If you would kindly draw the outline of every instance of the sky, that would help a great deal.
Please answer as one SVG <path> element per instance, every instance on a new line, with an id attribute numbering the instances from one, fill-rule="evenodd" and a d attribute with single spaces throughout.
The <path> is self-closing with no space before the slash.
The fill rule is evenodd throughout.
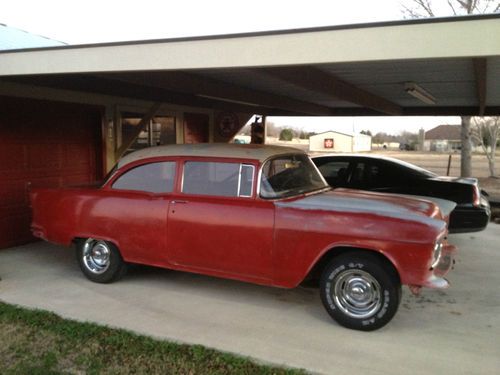
<path id="1" fill-rule="evenodd" d="M 408 0 L 205 0 L 184 0 L 180 1 L 164 0 L 134 0 L 2 0 L 0 8 L 0 23 L 70 44 L 79 44 L 210 35 L 311 27 L 398 20 L 403 18 L 401 4 Z M 427 130 L 439 124 L 460 124 L 459 117 L 429 118 L 371 117 L 367 118 L 279 118 L 269 119 L 276 124 L 310 129 L 317 132 L 331 130 L 347 132 L 369 130 L 373 133 L 380 131 L 397 134 L 404 130 L 415 132 L 422 127 Z M 443 0 L 435 0 L 437 4 L 446 2 Z M 445 15 L 444 9 L 439 15 Z"/>

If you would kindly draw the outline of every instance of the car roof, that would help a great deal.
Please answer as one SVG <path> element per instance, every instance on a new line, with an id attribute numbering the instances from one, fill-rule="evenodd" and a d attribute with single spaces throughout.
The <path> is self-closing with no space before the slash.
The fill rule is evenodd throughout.
<path id="1" fill-rule="evenodd" d="M 383 160 L 395 163 L 404 166 L 413 166 L 413 164 L 404 161 L 399 159 L 387 156 L 375 154 L 358 154 L 352 153 L 347 154 L 346 153 L 342 154 L 328 154 L 311 156 L 312 159 L 333 158 L 349 158 L 347 159 L 356 158 L 362 158 L 378 160 Z"/>
<path id="2" fill-rule="evenodd" d="M 365 158 L 380 159 L 385 160 L 394 161 L 398 162 L 399 160 L 394 158 L 382 155 L 374 154 L 370 154 L 348 153 L 341 153 L 335 154 L 330 154 L 312 155 L 311 158 L 319 159 L 324 158 L 328 158 L 332 157 L 337 158 L 342 158 L 344 157 L 351 158 L 355 157 L 360 158 Z"/>
<path id="3" fill-rule="evenodd" d="M 262 162 L 273 156 L 294 153 L 306 154 L 302 150 L 290 147 L 265 145 L 245 144 L 204 143 L 200 144 L 184 144 L 168 145 L 146 148 L 131 153 L 123 157 L 118 164 L 119 168 L 136 161 L 155 157 L 172 156 L 180 156 L 213 157 L 228 158 L 251 159 Z"/>

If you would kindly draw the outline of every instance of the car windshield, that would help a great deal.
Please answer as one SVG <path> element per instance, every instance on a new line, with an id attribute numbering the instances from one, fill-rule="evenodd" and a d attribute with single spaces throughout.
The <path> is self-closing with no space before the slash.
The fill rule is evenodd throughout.
<path id="1" fill-rule="evenodd" d="M 262 198 L 272 199 L 281 198 L 302 194 L 329 187 L 317 169 L 307 155 L 301 154 L 295 154 L 293 155 L 281 156 L 268 160 L 264 165 L 262 169 L 260 185 L 260 194 Z"/>

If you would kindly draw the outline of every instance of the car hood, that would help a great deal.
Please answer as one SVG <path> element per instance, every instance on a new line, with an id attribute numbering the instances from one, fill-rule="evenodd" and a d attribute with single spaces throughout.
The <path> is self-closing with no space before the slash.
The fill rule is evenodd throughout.
<path id="1" fill-rule="evenodd" d="M 339 188 L 338 189 L 303 197 L 298 199 L 276 202 L 277 206 L 308 210 L 317 210 L 337 212 L 344 212 L 366 214 L 394 218 L 401 220 L 414 221 L 440 228 L 443 226 L 442 215 L 438 205 L 425 197 L 406 196 L 395 194 L 380 193 Z"/>

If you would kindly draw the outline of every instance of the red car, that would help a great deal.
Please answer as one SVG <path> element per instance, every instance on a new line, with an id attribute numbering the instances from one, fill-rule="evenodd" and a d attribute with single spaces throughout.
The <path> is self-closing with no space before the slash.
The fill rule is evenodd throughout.
<path id="1" fill-rule="evenodd" d="M 116 280 L 124 274 L 129 263 L 143 264 L 286 288 L 296 287 L 306 279 L 319 279 L 321 298 L 328 313 L 340 324 L 353 329 L 374 330 L 388 323 L 396 312 L 401 298 L 401 286 L 406 283 L 414 293 L 422 287 L 445 288 L 449 283 L 442 277 L 451 268 L 454 248 L 446 242 L 447 218 L 454 206 L 443 201 L 441 210 L 435 202 L 396 195 L 330 188 L 306 154 L 293 148 L 227 144 L 201 144 L 163 146 L 141 150 L 125 156 L 100 188 L 34 189 L 31 194 L 33 213 L 32 231 L 34 235 L 48 241 L 68 245 L 76 243 L 78 260 L 83 273 L 92 281 L 104 283 Z"/>

